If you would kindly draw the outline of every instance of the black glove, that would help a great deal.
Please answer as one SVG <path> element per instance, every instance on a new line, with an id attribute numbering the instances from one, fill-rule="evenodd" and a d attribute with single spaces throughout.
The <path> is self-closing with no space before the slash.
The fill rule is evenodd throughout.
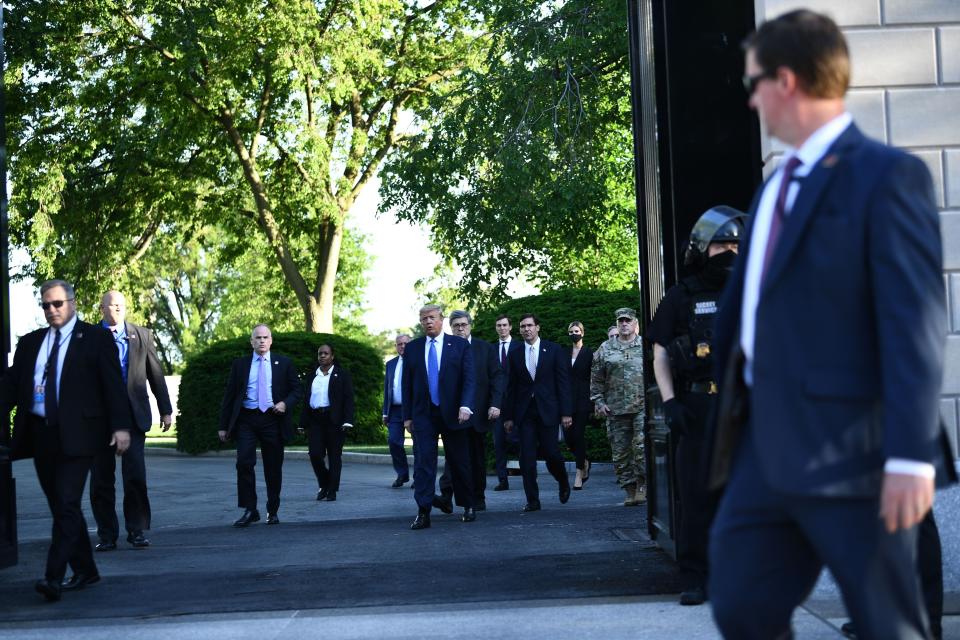
<path id="1" fill-rule="evenodd" d="M 686 435 L 688 431 L 687 424 L 687 410 L 675 397 L 663 403 L 663 408 L 666 424 L 673 434 L 679 436 Z"/>

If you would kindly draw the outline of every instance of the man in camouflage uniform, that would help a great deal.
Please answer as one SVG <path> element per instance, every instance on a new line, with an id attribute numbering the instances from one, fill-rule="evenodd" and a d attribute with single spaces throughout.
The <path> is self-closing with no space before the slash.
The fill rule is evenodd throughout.
<path id="1" fill-rule="evenodd" d="M 604 342 L 594 354 L 591 375 L 591 396 L 598 414 L 607 418 L 607 433 L 613 454 L 614 468 L 620 485 L 626 492 L 625 506 L 636 506 L 646 501 L 644 443 L 645 402 L 643 377 L 644 355 L 642 340 L 638 333 L 637 313 L 631 308 L 620 308 L 616 312 L 618 334 Z"/>

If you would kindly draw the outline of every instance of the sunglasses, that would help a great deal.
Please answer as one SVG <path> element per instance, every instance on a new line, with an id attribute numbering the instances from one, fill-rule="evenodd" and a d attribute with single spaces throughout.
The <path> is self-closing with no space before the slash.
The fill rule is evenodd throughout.
<path id="1" fill-rule="evenodd" d="M 57 309 L 61 308 L 66 302 L 75 300 L 73 298 L 65 300 L 54 300 L 46 302 L 41 302 L 40 306 L 44 311 L 48 310 L 51 306 Z"/>
<path id="2" fill-rule="evenodd" d="M 755 92 L 760 81 L 767 79 L 773 79 L 777 77 L 775 71 L 763 71 L 754 75 L 743 75 L 742 80 L 743 86 L 748 95 L 752 96 Z"/>

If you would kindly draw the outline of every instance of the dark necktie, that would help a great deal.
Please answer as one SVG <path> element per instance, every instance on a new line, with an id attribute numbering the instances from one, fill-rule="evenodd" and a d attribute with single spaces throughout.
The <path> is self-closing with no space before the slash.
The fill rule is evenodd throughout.
<path id="1" fill-rule="evenodd" d="M 49 352 L 47 362 L 44 395 L 44 407 L 48 426 L 58 426 L 58 397 L 57 381 L 58 361 L 60 345 L 60 332 L 58 328 L 55 333 L 54 342 Z"/>
<path id="2" fill-rule="evenodd" d="M 789 159 L 784 167 L 784 171 L 774 208 L 764 258 L 760 281 L 762 286 L 778 240 L 781 233 L 782 225 L 785 220 L 787 194 L 795 171 L 802 163 L 795 155 Z"/>
<path id="3" fill-rule="evenodd" d="M 506 358 L 506 342 L 501 342 L 500 359 L 500 364 L 503 368 Z"/>

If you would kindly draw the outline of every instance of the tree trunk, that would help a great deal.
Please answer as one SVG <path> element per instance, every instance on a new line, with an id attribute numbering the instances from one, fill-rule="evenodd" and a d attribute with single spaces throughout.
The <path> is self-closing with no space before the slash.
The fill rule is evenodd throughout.
<path id="1" fill-rule="evenodd" d="M 337 271 L 344 231 L 342 225 L 338 225 L 331 221 L 321 224 L 316 285 L 313 294 L 308 296 L 307 304 L 302 304 L 306 315 L 308 331 L 327 333 L 333 333 L 333 306 Z"/>

